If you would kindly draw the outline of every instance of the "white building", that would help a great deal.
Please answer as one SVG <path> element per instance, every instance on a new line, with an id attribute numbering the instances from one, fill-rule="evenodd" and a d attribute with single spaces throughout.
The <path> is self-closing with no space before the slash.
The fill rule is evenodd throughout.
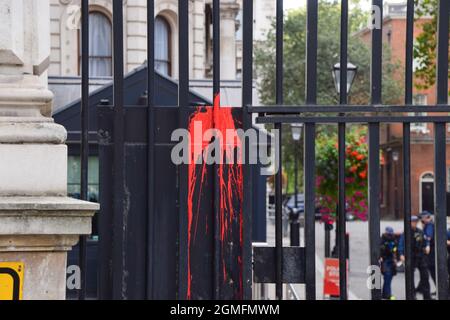
<path id="1" fill-rule="evenodd" d="M 56 95 L 55 105 L 57 109 L 80 96 L 78 88 L 80 71 L 80 35 L 79 24 L 81 0 L 50 0 L 51 38 L 51 51 L 49 71 L 50 88 Z M 242 0 L 221 0 L 221 77 L 223 81 L 223 103 L 235 106 L 240 105 L 240 79 L 242 67 Z M 190 6 L 189 28 L 190 42 L 190 76 L 192 88 L 206 97 L 211 97 L 212 88 L 212 0 L 189 0 Z M 95 88 L 110 80 L 112 73 L 112 0 L 90 0 L 90 32 L 92 40 L 90 44 L 92 87 Z M 178 0 L 157 0 L 155 6 L 155 36 L 156 48 L 155 57 L 157 70 L 170 77 L 176 78 L 178 74 Z M 143 64 L 147 58 L 147 19 L 146 8 L 147 0 L 124 0 L 124 63 L 127 73 Z M 254 34 L 255 40 L 262 40 L 275 14 L 275 0 L 258 0 L 254 2 L 255 10 Z"/>

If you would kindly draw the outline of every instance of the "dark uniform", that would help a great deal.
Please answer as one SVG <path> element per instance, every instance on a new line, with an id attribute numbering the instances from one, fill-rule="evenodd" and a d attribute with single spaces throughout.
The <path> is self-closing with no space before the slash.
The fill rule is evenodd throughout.
<path id="1" fill-rule="evenodd" d="M 436 284 L 436 277 L 435 254 L 435 238 L 434 234 L 435 230 L 434 222 L 430 220 L 428 223 L 423 223 L 423 227 L 425 243 L 425 247 L 429 246 L 430 248 L 430 253 L 426 255 L 428 269 L 432 279 L 435 284 Z M 425 213 L 424 216 L 430 215 L 429 213 Z"/>
<path id="2" fill-rule="evenodd" d="M 450 246 L 447 244 L 448 255 L 447 260 L 449 276 L 449 295 L 450 293 Z M 450 228 L 447 232 L 447 241 L 450 241 Z"/>
<path id="3" fill-rule="evenodd" d="M 381 265 L 381 269 L 383 276 L 383 286 L 382 293 L 383 299 L 389 299 L 393 298 L 391 286 L 393 277 L 397 274 L 396 265 L 396 257 L 398 246 L 393 229 L 387 226 L 385 233 L 381 236 L 380 256 L 382 259 Z"/>
<path id="4" fill-rule="evenodd" d="M 425 241 L 423 232 L 420 228 L 416 227 L 415 229 L 411 228 L 412 236 L 412 264 L 413 270 L 417 269 L 419 270 L 421 286 L 418 291 L 422 293 L 425 300 L 431 299 L 427 261 L 424 251 L 425 247 Z M 401 256 L 404 256 L 405 248 L 404 234 L 401 235 L 399 246 L 399 252 Z"/>

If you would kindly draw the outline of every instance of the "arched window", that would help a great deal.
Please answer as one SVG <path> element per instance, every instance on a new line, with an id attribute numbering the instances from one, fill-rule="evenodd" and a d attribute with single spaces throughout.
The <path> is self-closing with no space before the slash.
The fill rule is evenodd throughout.
<path id="1" fill-rule="evenodd" d="M 434 174 L 430 172 L 426 172 L 421 175 L 420 180 L 420 184 L 419 188 L 420 192 L 420 199 L 419 203 L 420 207 L 419 210 L 421 211 L 425 211 L 434 212 Z"/>
<path id="2" fill-rule="evenodd" d="M 110 19 L 104 14 L 98 11 L 94 11 L 89 14 L 89 73 L 90 77 L 108 77 L 112 76 L 112 25 Z M 81 52 L 81 44 L 80 46 L 80 54 Z M 80 65 L 80 72 L 81 70 L 81 62 Z"/>
<path id="3" fill-rule="evenodd" d="M 165 75 L 171 76 L 171 61 L 170 57 L 171 55 L 170 48 L 171 34 L 170 27 L 166 19 L 158 15 L 155 20 L 155 68 L 160 72 Z"/>

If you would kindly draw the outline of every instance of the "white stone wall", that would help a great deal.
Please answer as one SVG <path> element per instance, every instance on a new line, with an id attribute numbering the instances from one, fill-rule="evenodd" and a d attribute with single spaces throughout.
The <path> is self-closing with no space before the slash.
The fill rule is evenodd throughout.
<path id="1" fill-rule="evenodd" d="M 146 0 L 128 0 L 126 6 L 126 21 L 124 26 L 125 34 L 124 40 L 125 38 L 126 62 L 126 70 L 129 71 L 141 65 L 147 59 L 147 31 Z"/>
<path id="2" fill-rule="evenodd" d="M 19 74 L 34 75 L 38 77 L 41 85 L 47 86 L 47 71 L 49 52 L 49 11 L 47 6 L 41 6 L 38 0 L 4 0 L 0 2 L 0 14 L 2 18 L 0 25 L 0 74 L 5 75 Z M 37 14 L 42 19 L 35 19 L 32 14 Z"/>
<path id="3" fill-rule="evenodd" d="M 261 41 L 265 39 L 266 35 L 270 28 L 273 20 L 276 14 L 276 1 L 272 0 L 255 0 L 254 13 L 255 20 L 254 25 L 254 41 Z"/>
<path id="4" fill-rule="evenodd" d="M 53 76 L 78 76 L 79 64 L 78 52 L 79 30 L 70 27 L 79 17 L 75 11 L 81 0 L 50 0 L 50 18 L 51 50 L 49 74 Z M 139 66 L 146 60 L 147 52 L 146 0 L 124 0 L 124 62 L 127 73 Z M 242 46 L 240 41 L 236 39 L 236 32 L 239 26 L 239 22 L 236 17 L 242 8 L 242 0 L 221 0 L 221 31 L 222 75 L 224 79 L 233 80 L 239 77 L 242 58 Z M 190 42 L 190 78 L 195 79 L 204 79 L 209 77 L 206 54 L 205 15 L 205 5 L 210 4 L 212 0 L 190 0 L 190 24 L 189 28 Z M 172 34 L 171 41 L 171 61 L 172 67 L 171 74 L 176 77 L 178 70 L 178 24 L 177 20 L 178 0 L 157 0 L 155 6 L 155 14 L 162 16 L 166 19 L 170 26 Z M 275 12 L 275 0 L 255 0 L 255 40 L 261 40 L 270 25 L 270 20 Z M 90 0 L 91 10 L 96 10 L 102 12 L 112 20 L 112 0 Z"/>

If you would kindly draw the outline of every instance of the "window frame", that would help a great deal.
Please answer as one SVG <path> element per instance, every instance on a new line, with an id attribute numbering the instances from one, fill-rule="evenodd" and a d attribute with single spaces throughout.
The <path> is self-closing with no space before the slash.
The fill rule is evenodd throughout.
<path id="1" fill-rule="evenodd" d="M 414 132 L 419 133 L 423 133 L 425 134 L 429 132 L 427 123 L 411 123 L 411 131 Z M 414 95 L 414 99 L 413 104 L 416 105 L 424 106 L 428 105 L 428 95 L 419 93 Z M 427 116 L 427 112 L 421 112 L 419 113 L 409 113 L 410 116 Z M 416 99 L 419 97 L 424 98 L 424 100 L 418 103 Z"/>
<path id="2" fill-rule="evenodd" d="M 167 18 L 162 15 L 157 15 L 155 18 L 155 27 L 156 25 L 156 20 L 158 19 L 162 21 L 165 25 L 167 29 L 168 39 L 167 38 L 168 50 L 168 60 L 161 60 L 156 58 L 156 53 L 155 56 L 155 64 L 160 63 L 167 63 L 168 74 L 167 74 L 170 78 L 172 75 L 172 37 L 173 37 L 172 33 L 172 29 L 170 24 Z M 155 39 L 156 41 L 156 36 Z"/>
<path id="3" fill-rule="evenodd" d="M 110 39 L 111 45 L 111 56 L 91 56 L 90 53 L 88 58 L 90 62 L 91 58 L 103 59 L 107 59 L 110 61 L 111 69 L 111 75 L 109 76 L 97 76 L 99 77 L 112 78 L 113 76 L 113 63 L 114 59 L 113 40 L 113 23 L 111 17 L 103 11 L 96 8 L 94 8 L 89 11 L 89 15 L 94 14 L 99 14 L 105 17 L 108 22 L 109 22 L 111 29 L 111 35 Z M 82 60 L 81 53 L 81 30 L 79 29 L 77 34 L 78 40 L 77 42 L 78 46 L 78 76 L 81 76 L 81 64 L 82 66 L 81 58 Z M 91 76 L 90 76 L 92 78 L 96 78 Z"/>

